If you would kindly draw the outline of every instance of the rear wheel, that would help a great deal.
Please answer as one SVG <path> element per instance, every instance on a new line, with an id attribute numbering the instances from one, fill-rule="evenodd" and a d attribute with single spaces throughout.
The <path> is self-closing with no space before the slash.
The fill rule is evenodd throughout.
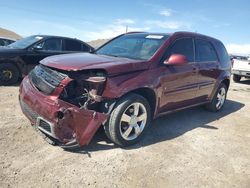
<path id="1" fill-rule="evenodd" d="M 0 85 L 11 85 L 17 83 L 17 82 L 19 78 L 20 74 L 16 66 L 10 63 L 2 63 L 4 64 L 0 64 Z"/>
<path id="2" fill-rule="evenodd" d="M 146 99 L 139 95 L 135 94 L 130 94 L 119 101 L 114 109 L 111 114 L 109 120 L 105 126 L 105 132 L 112 141 L 118 145 L 122 146 L 126 146 L 131 145 L 139 141 L 147 129 L 151 119 L 150 107 Z"/>
<path id="3" fill-rule="evenodd" d="M 237 75 L 234 74 L 233 76 L 233 80 L 236 82 L 240 82 L 241 78 L 241 76 Z"/>
<path id="4" fill-rule="evenodd" d="M 205 106 L 209 111 L 216 112 L 222 109 L 222 107 L 223 107 L 226 100 L 227 92 L 228 88 L 227 87 L 224 83 L 221 83 L 218 89 L 211 102 Z"/>

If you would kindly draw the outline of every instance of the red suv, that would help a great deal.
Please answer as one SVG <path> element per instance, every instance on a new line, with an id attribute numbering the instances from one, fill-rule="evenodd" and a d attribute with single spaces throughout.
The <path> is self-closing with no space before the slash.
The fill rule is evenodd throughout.
<path id="1" fill-rule="evenodd" d="M 225 102 L 230 81 L 231 69 L 231 61 L 223 44 L 219 40 L 196 33 L 178 32 L 172 34 L 146 33 L 129 33 L 118 36 L 99 48 L 93 53 L 79 53 L 54 56 L 46 58 L 39 63 L 23 81 L 20 87 L 20 104 L 23 112 L 35 128 L 44 135 L 47 141 L 65 148 L 87 145 L 99 127 L 103 125 L 107 136 L 115 143 L 121 146 L 126 146 L 134 143 L 141 139 L 153 119 L 171 112 L 198 105 L 203 105 L 208 109 L 215 112 L 221 110 Z"/>

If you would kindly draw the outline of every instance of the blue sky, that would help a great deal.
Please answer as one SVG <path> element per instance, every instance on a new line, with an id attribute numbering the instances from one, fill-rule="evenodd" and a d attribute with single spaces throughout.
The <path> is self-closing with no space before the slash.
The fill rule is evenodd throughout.
<path id="1" fill-rule="evenodd" d="M 48 0 L 39 1 L 23 0 L 0 0 L 0 27 L 12 30 L 23 36 L 28 36 L 34 34 L 47 34 L 67 36 L 81 39 L 87 41 L 104 38 L 111 38 L 121 33 L 124 33 L 127 24 L 129 31 L 146 31 L 161 32 L 188 31 L 197 32 L 215 37 L 223 41 L 230 52 L 241 53 L 250 53 L 250 26 L 249 22 L 250 18 L 250 0 L 192 0 L 133 0 L 120 1 L 116 0 L 96 1 L 92 0 L 74 0 L 70 1 Z"/>

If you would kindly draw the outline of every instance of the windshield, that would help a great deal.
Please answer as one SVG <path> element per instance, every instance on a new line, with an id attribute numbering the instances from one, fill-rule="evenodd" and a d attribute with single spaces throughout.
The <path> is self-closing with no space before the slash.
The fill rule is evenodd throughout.
<path id="1" fill-rule="evenodd" d="M 43 37 L 37 36 L 29 36 L 31 37 L 27 37 L 19 40 L 9 45 L 8 46 L 8 47 L 13 48 L 23 49 L 28 47 L 34 43 L 42 39 L 43 39 Z"/>
<path id="2" fill-rule="evenodd" d="M 150 59 L 163 43 L 169 36 L 168 35 L 154 34 L 139 33 L 135 34 L 132 34 L 124 35 L 115 39 L 107 44 L 96 51 L 96 54 L 112 56 L 129 58 L 139 60 L 146 60 Z"/>

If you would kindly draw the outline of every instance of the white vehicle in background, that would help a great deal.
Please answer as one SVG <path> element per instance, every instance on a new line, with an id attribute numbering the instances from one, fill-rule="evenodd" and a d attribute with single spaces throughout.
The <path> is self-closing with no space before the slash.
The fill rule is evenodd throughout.
<path id="1" fill-rule="evenodd" d="M 250 78 L 250 57 L 248 56 L 249 57 L 241 58 L 232 58 L 233 64 L 232 69 L 233 79 L 235 82 L 239 82 L 240 81 L 242 77 L 249 78 Z"/>

